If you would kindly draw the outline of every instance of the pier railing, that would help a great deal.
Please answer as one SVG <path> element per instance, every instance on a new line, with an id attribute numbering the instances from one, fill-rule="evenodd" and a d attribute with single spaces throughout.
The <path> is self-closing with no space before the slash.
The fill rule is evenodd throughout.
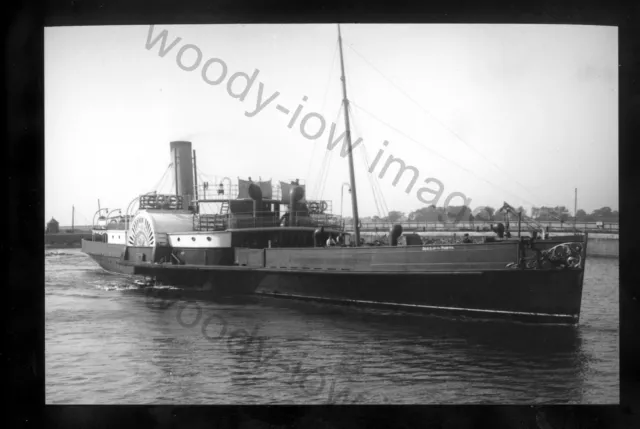
<path id="1" fill-rule="evenodd" d="M 450 222 L 421 222 L 417 221 L 391 222 L 361 222 L 361 231 L 374 232 L 388 231 L 394 224 L 399 223 L 405 232 L 462 231 L 491 231 L 490 224 L 506 223 L 502 220 L 489 221 L 460 222 L 456 223 Z M 574 222 L 566 222 L 538 221 L 536 222 L 544 227 L 549 227 L 549 232 L 572 232 L 576 229 L 580 231 L 612 233 L 619 233 L 619 223 L 607 222 L 577 222 L 574 229 Z M 345 231 L 353 231 L 353 223 L 348 221 L 345 224 Z M 510 231 L 517 231 L 517 221 L 510 221 Z M 530 228 L 523 224 L 521 229 L 527 232 Z"/>

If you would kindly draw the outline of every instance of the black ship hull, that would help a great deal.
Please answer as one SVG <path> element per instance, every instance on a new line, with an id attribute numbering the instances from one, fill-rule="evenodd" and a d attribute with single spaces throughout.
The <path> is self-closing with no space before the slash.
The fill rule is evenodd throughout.
<path id="1" fill-rule="evenodd" d="M 503 318 L 544 323 L 576 324 L 579 319 L 582 290 L 582 271 L 578 269 L 556 271 L 552 270 L 505 270 L 417 273 L 324 273 L 297 271 L 265 273 L 255 291 L 259 294 L 290 298 L 373 307 L 392 308 L 402 310 L 456 316 L 468 316 L 476 318 Z"/>
<path id="2" fill-rule="evenodd" d="M 106 255 L 92 254 L 88 255 L 103 269 L 108 272 L 113 273 L 129 275 L 135 275 L 136 273 L 134 267 L 130 267 L 124 266 L 120 264 L 121 260 L 120 257 Z"/>
<path id="3" fill-rule="evenodd" d="M 358 249 L 356 254 L 346 249 L 296 249 L 268 249 L 258 250 L 242 249 L 236 252 L 240 259 L 245 252 L 247 264 L 233 265 L 206 265 L 141 263 L 123 259 L 127 246 L 92 242 L 85 242 L 84 250 L 106 271 L 152 278 L 158 283 L 214 295 L 233 295 L 254 294 L 341 304 L 390 308 L 402 310 L 478 318 L 504 318 L 541 323 L 576 324 L 580 313 L 584 268 L 548 269 L 523 269 L 505 268 L 505 262 L 516 259 L 513 249 L 506 246 L 494 246 L 493 262 L 476 260 L 492 251 L 456 251 L 448 256 L 441 252 L 425 252 L 418 249 Z M 371 261 L 382 256 L 388 261 L 390 251 L 396 255 L 395 271 L 389 271 L 385 263 L 373 272 Z M 410 263 L 416 259 L 427 260 L 432 270 L 425 270 L 424 264 Z M 459 260 L 447 269 L 444 260 Z M 315 267 L 307 266 L 313 253 Z M 346 263 L 348 254 L 357 256 Z"/>

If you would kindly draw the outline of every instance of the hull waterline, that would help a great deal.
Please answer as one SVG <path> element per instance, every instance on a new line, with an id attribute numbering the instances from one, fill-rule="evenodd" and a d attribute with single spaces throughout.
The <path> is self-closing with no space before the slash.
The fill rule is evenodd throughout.
<path id="1" fill-rule="evenodd" d="M 138 263 L 122 260 L 121 255 L 125 246 L 109 245 L 105 243 L 93 243 L 93 252 L 89 254 L 105 271 L 152 278 L 161 284 L 219 295 L 241 295 L 254 294 L 282 298 L 306 300 L 337 304 L 396 309 L 406 311 L 478 318 L 504 318 L 539 323 L 576 324 L 579 320 L 584 269 L 545 270 L 504 269 L 467 269 L 455 271 L 367 271 L 342 271 L 329 268 L 303 269 L 290 267 L 272 268 L 261 266 L 215 266 Z M 94 253 L 98 247 L 103 247 L 103 254 Z"/>

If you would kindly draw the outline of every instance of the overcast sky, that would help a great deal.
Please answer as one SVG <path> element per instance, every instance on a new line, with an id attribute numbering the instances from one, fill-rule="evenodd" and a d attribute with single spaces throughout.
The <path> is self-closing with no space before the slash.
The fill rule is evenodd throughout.
<path id="1" fill-rule="evenodd" d="M 99 200 L 103 208 L 125 208 L 134 197 L 157 187 L 170 162 L 169 141 L 186 139 L 193 143 L 202 180 L 219 181 L 221 177 L 283 180 L 302 179 L 307 185 L 308 197 L 333 200 L 333 213 L 340 213 L 341 185 L 349 179 L 347 158 L 340 157 L 340 144 L 332 151 L 326 150 L 333 122 L 337 124 L 334 138 L 344 131 L 344 119 L 339 113 L 342 98 L 336 25 L 211 25 L 67 27 L 45 29 L 45 219 L 54 217 L 64 225 L 71 224 L 71 205 L 76 205 L 76 224 L 90 222 Z M 504 200 L 515 206 L 565 205 L 573 210 L 574 188 L 578 187 L 578 207 L 589 211 L 606 205 L 618 210 L 618 39 L 615 27 L 531 25 L 343 25 L 344 53 L 354 141 L 363 138 L 354 155 L 360 216 L 376 215 L 382 199 L 388 209 L 408 212 L 426 206 L 435 194 L 418 190 L 425 187 L 438 191 L 439 185 L 423 182 L 432 177 L 444 185 L 438 206 L 453 192 L 461 192 L 471 199 L 471 207 L 490 205 L 498 208 Z M 226 83 L 235 72 L 254 73 L 259 72 L 243 101 L 230 96 Z M 213 57 L 227 66 L 226 78 L 218 86 L 203 81 L 202 68 Z M 300 123 L 307 114 L 315 112 L 324 118 L 325 130 L 314 140 L 301 134 Z M 392 185 L 399 167 L 394 163 L 378 178 L 390 154 L 417 170 L 406 171 L 396 186 Z M 381 148 L 385 150 L 373 173 L 384 198 L 374 197 L 374 182 L 366 172 L 364 153 L 371 164 Z M 318 115 L 307 116 L 306 133 L 311 136 L 321 129 Z M 220 62 L 209 62 L 206 78 L 212 83 L 221 73 Z M 278 96 L 252 117 L 262 87 L 262 103 L 277 92 Z M 166 29 L 166 55 L 160 56 L 161 42 L 148 46 Z M 239 94 L 247 83 L 238 77 L 231 90 Z M 300 103 L 303 107 L 292 128 L 287 127 Z M 348 193 L 344 194 L 344 215 L 351 215 Z M 171 179 L 165 177 L 160 189 L 170 192 Z M 199 64 L 195 48 L 179 50 L 189 43 L 203 53 Z M 277 104 L 290 110 L 288 114 L 276 108 Z"/>

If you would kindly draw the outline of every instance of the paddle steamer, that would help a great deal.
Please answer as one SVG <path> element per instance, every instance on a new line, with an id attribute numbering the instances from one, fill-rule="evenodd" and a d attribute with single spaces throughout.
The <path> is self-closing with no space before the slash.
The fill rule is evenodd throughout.
<path id="1" fill-rule="evenodd" d="M 306 200 L 305 186 L 296 181 L 282 182 L 275 186 L 269 181 L 239 180 L 236 186 L 221 184 L 214 198 L 198 195 L 196 158 L 190 142 L 175 141 L 170 144 L 176 188 L 173 194 L 150 193 L 137 197 L 124 211 L 101 209 L 95 214 L 91 240 L 82 240 L 82 249 L 107 271 L 147 277 L 157 283 L 221 294 L 259 294 L 291 298 L 483 317 L 508 317 L 540 322 L 577 323 L 579 319 L 586 257 L 587 233 L 568 237 L 539 237 L 523 233 L 520 221 L 516 237 L 505 237 L 505 227 L 500 223 L 495 230 L 496 234 L 479 243 L 453 243 L 446 245 L 424 245 L 416 234 L 404 234 L 399 224 L 389 231 L 389 244 L 382 246 L 363 245 L 360 236 L 352 152 L 348 151 L 354 233 L 346 232 L 341 218 L 330 213 L 331 201 Z M 342 66 L 342 80 L 347 143 L 351 149 L 346 82 Z M 215 204 L 219 211 L 213 214 L 200 211 L 205 204 Z M 522 216 L 506 203 L 502 210 L 511 215 Z M 339 34 L 341 65 L 342 61 L 342 41 Z"/>

